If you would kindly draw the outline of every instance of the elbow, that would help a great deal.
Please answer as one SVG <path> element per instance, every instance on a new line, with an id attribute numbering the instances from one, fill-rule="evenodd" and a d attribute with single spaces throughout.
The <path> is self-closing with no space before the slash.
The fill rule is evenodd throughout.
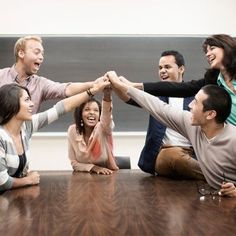
<path id="1" fill-rule="evenodd" d="M 0 193 L 1 193 L 8 190 L 12 189 L 12 183 L 7 181 L 7 182 L 1 185 L 0 186 Z"/>
<path id="2" fill-rule="evenodd" d="M 76 94 L 77 93 L 74 93 L 73 87 L 73 83 L 68 83 L 65 88 L 65 96 L 68 97 L 69 97 Z"/>
<path id="3" fill-rule="evenodd" d="M 71 95 L 70 85 L 68 85 L 67 87 L 66 85 L 65 91 L 65 95 L 66 97 L 70 97 Z"/>

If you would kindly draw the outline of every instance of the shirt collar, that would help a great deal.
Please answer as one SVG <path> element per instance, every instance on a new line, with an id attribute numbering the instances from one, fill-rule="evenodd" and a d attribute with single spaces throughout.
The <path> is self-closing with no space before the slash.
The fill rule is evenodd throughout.
<path id="1" fill-rule="evenodd" d="M 76 135 L 75 140 L 79 142 L 84 142 L 84 140 L 83 135 L 80 134 L 76 132 Z"/>
<path id="2" fill-rule="evenodd" d="M 217 80 L 217 84 L 220 86 L 222 86 L 226 88 L 226 90 L 227 90 L 231 91 L 228 87 L 226 83 L 222 74 L 223 73 L 219 73 Z M 235 89 L 236 87 L 236 80 L 233 80 L 232 83 L 234 87 Z"/>
<path id="3" fill-rule="evenodd" d="M 223 85 L 225 87 L 226 84 L 225 83 L 222 73 L 220 72 L 217 79 L 217 83 L 219 86 Z"/>
<path id="4" fill-rule="evenodd" d="M 11 76 L 13 82 L 17 82 L 18 84 L 18 73 L 15 68 L 15 64 L 10 68 L 10 72 Z M 28 76 L 26 80 L 26 84 L 28 84 L 33 77 L 34 79 L 34 75 L 30 75 L 32 76 Z"/>

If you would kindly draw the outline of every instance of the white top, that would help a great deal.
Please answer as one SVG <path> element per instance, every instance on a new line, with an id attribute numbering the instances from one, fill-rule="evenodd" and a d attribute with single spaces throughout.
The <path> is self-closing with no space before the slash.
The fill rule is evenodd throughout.
<path id="1" fill-rule="evenodd" d="M 162 139 L 163 144 L 167 145 L 176 146 L 188 147 L 192 146 L 190 142 L 190 141 L 180 134 L 172 129 L 171 129 L 167 127 L 163 140 Z M 181 110 L 183 109 L 183 105 L 184 99 L 182 98 L 173 97 L 169 97 L 169 104 L 172 106 L 177 108 Z"/>

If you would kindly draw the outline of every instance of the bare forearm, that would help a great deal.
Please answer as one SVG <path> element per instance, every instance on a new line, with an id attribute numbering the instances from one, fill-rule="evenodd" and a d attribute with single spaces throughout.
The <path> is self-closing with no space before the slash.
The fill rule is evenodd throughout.
<path id="1" fill-rule="evenodd" d="M 116 94 L 119 98 L 125 102 L 127 102 L 131 99 L 130 98 L 125 91 L 118 89 L 114 87 L 113 89 Z"/>
<path id="2" fill-rule="evenodd" d="M 112 86 L 112 88 L 119 98 L 124 101 L 126 102 L 131 98 L 127 95 L 127 91 L 129 86 L 133 86 L 134 83 L 128 82 L 127 81 L 124 77 L 120 77 L 118 78 L 117 74 L 113 71 L 109 72 L 108 71 L 107 75 L 111 82 Z M 122 81 L 126 81 L 126 83 L 124 82 Z"/>
<path id="3" fill-rule="evenodd" d="M 62 100 L 62 101 L 64 105 L 65 111 L 67 112 L 71 111 L 78 106 L 79 106 L 83 103 L 88 100 L 90 96 L 94 95 L 100 91 L 102 91 L 104 88 L 105 87 L 110 85 L 110 82 L 104 81 L 99 82 L 101 83 L 93 84 L 95 85 L 91 88 L 90 88 L 84 92 L 77 94 Z"/>
<path id="4" fill-rule="evenodd" d="M 65 92 L 67 97 L 69 97 L 76 94 L 81 93 L 92 87 L 94 82 L 90 81 L 92 82 L 75 83 L 73 83 L 69 84 L 66 88 L 66 91 Z"/>
<path id="5" fill-rule="evenodd" d="M 111 89 L 109 88 L 105 88 L 103 92 L 103 100 L 107 102 L 110 102 L 112 99 L 111 93 Z"/>
<path id="6" fill-rule="evenodd" d="M 95 164 L 89 163 L 81 163 L 76 160 L 72 161 L 71 163 L 73 170 L 77 171 L 81 171 L 90 172 L 94 165 Z"/>
<path id="7" fill-rule="evenodd" d="M 89 96 L 87 92 L 85 92 L 87 91 L 80 93 L 76 95 L 66 98 L 67 99 L 62 100 L 64 105 L 65 111 L 67 112 L 71 111 L 78 106 L 79 106 L 84 102 L 88 100 Z"/>
<path id="8" fill-rule="evenodd" d="M 138 89 L 143 90 L 144 88 L 143 83 L 133 83 L 133 87 L 137 88 Z"/>
<path id="9" fill-rule="evenodd" d="M 40 178 L 38 172 L 34 171 L 30 172 L 29 173 L 26 177 L 20 178 L 13 178 L 13 183 L 12 188 L 16 188 L 26 186 L 39 184 Z"/>
<path id="10" fill-rule="evenodd" d="M 22 177 L 24 178 L 14 178 L 12 188 L 16 188 L 25 186 L 30 185 L 30 183 L 27 177 Z"/>

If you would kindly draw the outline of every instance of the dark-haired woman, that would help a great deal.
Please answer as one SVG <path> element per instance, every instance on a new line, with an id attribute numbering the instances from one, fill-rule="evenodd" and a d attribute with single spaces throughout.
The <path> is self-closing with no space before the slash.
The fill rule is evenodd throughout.
<path id="1" fill-rule="evenodd" d="M 41 128 L 54 121 L 64 114 L 72 110 L 84 102 L 88 100 L 91 95 L 103 90 L 103 89 L 110 84 L 105 78 L 94 84 L 94 87 L 80 94 L 75 95 L 60 101 L 54 106 L 44 112 L 33 115 L 33 107 L 34 105 L 31 99 L 28 89 L 17 84 L 9 84 L 5 85 L 0 88 L 0 99 L 1 103 L 0 108 L 0 191 L 6 190 L 19 187 L 38 184 L 40 180 L 38 172 L 28 170 L 29 166 L 28 160 L 29 150 L 29 141 L 33 133 Z"/>
<path id="2" fill-rule="evenodd" d="M 114 172 L 112 171 L 118 169 L 113 154 L 113 145 L 112 132 L 114 125 L 112 117 L 112 106 L 111 89 L 109 88 L 104 89 L 104 94 L 101 107 L 101 103 L 93 98 L 86 102 L 81 105 L 75 109 L 74 116 L 75 124 L 71 125 L 68 129 L 68 148 L 69 158 L 71 162 L 72 167 L 75 171 L 79 171 L 92 172 L 99 174 L 104 174 L 108 175 Z"/>

